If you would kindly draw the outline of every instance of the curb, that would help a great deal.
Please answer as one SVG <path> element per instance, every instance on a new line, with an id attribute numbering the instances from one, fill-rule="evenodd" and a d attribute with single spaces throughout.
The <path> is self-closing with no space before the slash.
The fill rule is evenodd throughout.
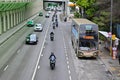
<path id="1" fill-rule="evenodd" d="M 107 73 L 111 75 L 110 78 L 110 80 L 116 80 L 116 79 L 113 73 L 107 66 L 108 65 L 104 63 L 104 62 L 98 54 L 98 57 L 102 63 L 103 63 L 106 70 L 106 74 Z"/>

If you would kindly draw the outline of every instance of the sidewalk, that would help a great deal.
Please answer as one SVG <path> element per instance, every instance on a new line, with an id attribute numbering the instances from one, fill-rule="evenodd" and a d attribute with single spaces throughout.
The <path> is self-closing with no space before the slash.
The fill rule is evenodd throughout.
<path id="1" fill-rule="evenodd" d="M 112 57 L 111 55 L 110 57 L 110 52 L 106 49 L 104 48 L 104 44 L 103 41 L 101 45 L 100 43 L 100 52 L 99 57 L 100 55 L 101 60 L 105 65 L 105 66 L 112 75 L 112 80 L 120 80 L 120 66 L 118 60 L 118 59 L 113 60 Z"/>

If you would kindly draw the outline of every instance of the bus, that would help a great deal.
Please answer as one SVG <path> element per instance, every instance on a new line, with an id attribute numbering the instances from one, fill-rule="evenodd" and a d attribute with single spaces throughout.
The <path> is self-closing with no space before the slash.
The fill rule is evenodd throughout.
<path id="1" fill-rule="evenodd" d="M 82 18 L 76 19 L 78 18 L 74 19 L 73 17 L 72 21 L 71 34 L 71 40 L 73 48 L 77 56 L 77 57 L 81 58 L 79 57 L 95 57 L 95 59 L 98 55 L 99 51 L 99 38 L 98 25 L 87 19 Z"/>

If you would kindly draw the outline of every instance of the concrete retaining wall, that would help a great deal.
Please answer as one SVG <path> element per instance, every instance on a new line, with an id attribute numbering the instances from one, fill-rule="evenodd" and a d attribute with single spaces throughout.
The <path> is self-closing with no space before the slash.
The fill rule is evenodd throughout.
<path id="1" fill-rule="evenodd" d="M 34 1 L 29 3 L 26 7 L 25 11 L 25 15 L 26 19 L 34 15 L 39 12 L 43 9 L 43 0 L 36 0 Z"/>

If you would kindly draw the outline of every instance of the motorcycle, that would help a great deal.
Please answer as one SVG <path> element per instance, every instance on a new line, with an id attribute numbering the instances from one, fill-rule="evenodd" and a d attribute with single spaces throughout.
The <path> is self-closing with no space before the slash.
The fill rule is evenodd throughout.
<path id="1" fill-rule="evenodd" d="M 50 66 L 52 70 L 55 68 L 55 61 L 56 63 L 55 59 L 51 60 L 50 61 Z"/>
<path id="2" fill-rule="evenodd" d="M 50 40 L 53 41 L 54 39 L 54 34 L 50 34 Z"/>
<path id="3" fill-rule="evenodd" d="M 50 38 L 52 42 L 54 39 L 54 37 L 52 36 Z"/>
<path id="4" fill-rule="evenodd" d="M 55 21 L 53 24 L 53 29 L 55 29 Z"/>
<path id="5" fill-rule="evenodd" d="M 56 27 L 58 27 L 58 22 L 56 22 Z"/>
<path id="6" fill-rule="evenodd" d="M 55 29 L 55 25 L 53 25 L 53 29 Z"/>

